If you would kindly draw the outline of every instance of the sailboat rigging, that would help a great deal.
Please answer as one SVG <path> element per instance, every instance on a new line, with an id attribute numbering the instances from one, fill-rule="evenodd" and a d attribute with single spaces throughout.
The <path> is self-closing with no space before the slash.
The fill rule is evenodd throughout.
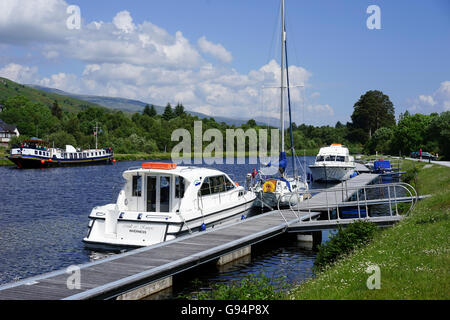
<path id="1" fill-rule="evenodd" d="M 284 207 L 294 205 L 299 201 L 302 201 L 308 188 L 306 179 L 302 181 L 296 172 L 295 159 L 295 153 L 293 135 L 289 77 L 287 51 L 287 47 L 285 21 L 285 4 L 283 0 L 281 2 L 281 63 L 280 110 L 281 144 L 281 150 L 279 155 L 278 168 L 280 177 L 265 177 L 261 170 L 258 173 L 259 180 L 253 174 L 252 177 L 256 179 L 251 182 L 253 191 L 257 193 L 261 206 L 276 207 Z M 284 134 L 285 130 L 284 111 L 285 87 L 287 91 L 290 130 L 290 145 L 292 156 L 292 168 L 293 172 L 292 177 L 289 177 L 286 170 L 287 164 L 287 158 L 285 150 L 285 139 Z M 285 77 L 287 82 L 285 85 Z"/>

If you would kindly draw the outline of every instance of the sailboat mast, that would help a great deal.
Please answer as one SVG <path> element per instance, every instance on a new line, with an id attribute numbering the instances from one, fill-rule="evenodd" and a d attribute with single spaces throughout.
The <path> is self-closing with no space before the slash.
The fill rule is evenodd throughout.
<path id="1" fill-rule="evenodd" d="M 280 106 L 281 136 L 281 152 L 284 152 L 285 147 L 284 138 L 284 86 L 285 88 L 284 81 L 284 68 L 285 46 L 285 39 L 286 35 L 285 30 L 285 7 L 284 0 L 282 0 L 281 3 L 281 11 L 282 15 L 281 24 L 281 76 L 281 102 Z"/>
<path id="2" fill-rule="evenodd" d="M 95 139 L 95 149 L 98 149 L 98 145 L 97 140 L 98 142 L 97 138 L 98 134 L 98 124 L 96 121 L 96 125 L 94 129 Z"/>

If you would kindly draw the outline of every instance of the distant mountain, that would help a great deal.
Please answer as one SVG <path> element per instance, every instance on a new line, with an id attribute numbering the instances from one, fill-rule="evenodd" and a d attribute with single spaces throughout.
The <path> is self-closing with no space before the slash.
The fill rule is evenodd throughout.
<path id="1" fill-rule="evenodd" d="M 115 109 L 133 113 L 137 112 L 141 113 L 147 104 L 152 105 L 151 103 L 144 102 L 137 100 L 123 98 L 75 94 L 66 92 L 58 89 L 45 87 L 37 85 L 26 85 L 26 86 L 49 93 L 61 95 L 84 101 L 112 109 Z M 235 119 L 224 117 L 214 116 L 215 122 L 224 122 L 229 125 L 239 126 L 246 123 L 249 119 Z M 278 126 L 278 120 L 273 118 L 263 118 L 254 119 L 258 125 L 268 125 Z M 192 115 L 197 116 L 201 119 L 206 118 L 210 118 L 211 116 L 205 114 L 187 110 L 185 109 L 186 112 Z M 163 113 L 165 107 L 156 105 L 154 105 L 155 109 L 159 114 Z"/>

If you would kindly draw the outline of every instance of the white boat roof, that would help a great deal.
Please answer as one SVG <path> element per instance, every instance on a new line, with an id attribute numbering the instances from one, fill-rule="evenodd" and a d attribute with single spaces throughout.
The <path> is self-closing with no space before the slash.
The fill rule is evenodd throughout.
<path id="1" fill-rule="evenodd" d="M 123 176 L 126 179 L 136 174 L 136 173 L 143 174 L 171 175 L 177 175 L 182 177 L 190 181 L 203 177 L 222 175 L 229 175 L 219 170 L 201 167 L 189 166 L 178 166 L 173 169 L 156 169 L 132 168 L 124 171 Z"/>
<path id="2" fill-rule="evenodd" d="M 349 155 L 349 153 L 348 148 L 339 144 L 336 144 L 325 147 L 320 148 L 318 155 L 340 155 L 344 156 Z"/>

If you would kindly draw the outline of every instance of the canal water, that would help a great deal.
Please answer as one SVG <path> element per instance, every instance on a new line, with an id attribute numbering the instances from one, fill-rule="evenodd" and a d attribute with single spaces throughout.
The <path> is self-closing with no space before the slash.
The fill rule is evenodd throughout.
<path id="1" fill-rule="evenodd" d="M 88 215 L 93 207 L 114 202 L 124 183 L 122 176 L 123 171 L 131 167 L 140 166 L 143 161 L 124 161 L 113 165 L 20 170 L 10 167 L 0 167 L 0 285 L 33 276 L 102 258 L 107 254 L 86 249 L 81 240 L 87 235 Z M 208 283 L 229 282 L 243 278 L 249 273 L 263 273 L 272 278 L 283 276 L 292 283 L 299 283 L 312 276 L 312 268 L 315 256 L 315 251 L 300 246 L 295 237 L 281 237 L 262 245 L 256 246 L 251 255 L 221 269 L 205 268 L 201 272 L 202 276 L 198 277 L 198 272 L 192 273 L 192 280 L 197 279 L 193 286 L 190 277 L 183 277 L 184 281 L 179 285 L 175 284 L 173 289 L 161 298 L 172 298 L 180 294 L 185 294 L 199 286 L 208 286 Z M 258 165 L 246 164 L 215 164 L 209 165 L 225 172 L 242 185 L 245 181 L 245 176 Z M 314 156 L 299 159 L 308 165 L 313 162 Z M 322 238 L 327 240 L 327 233 Z"/>

